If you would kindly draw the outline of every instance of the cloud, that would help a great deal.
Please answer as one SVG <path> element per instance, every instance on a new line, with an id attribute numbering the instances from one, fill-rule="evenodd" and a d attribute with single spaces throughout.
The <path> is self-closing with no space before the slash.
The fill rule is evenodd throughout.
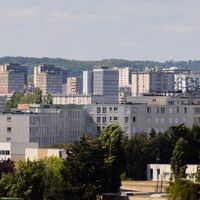
<path id="1" fill-rule="evenodd" d="M 97 13 L 71 13 L 63 12 L 59 10 L 56 10 L 51 13 L 50 12 L 50 17 L 54 18 L 61 21 L 72 21 L 89 20 L 109 20 L 116 21 L 118 20 L 118 16 L 112 15 L 104 15 Z"/>
<path id="2" fill-rule="evenodd" d="M 132 42 L 122 42 L 121 41 L 120 46 L 125 47 L 137 47 L 137 44 Z"/>
<path id="3" fill-rule="evenodd" d="M 37 8 L 26 8 L 22 9 L 16 9 L 4 10 L 0 10 L 0 21 L 9 22 L 9 21 L 13 21 L 13 20 L 15 21 L 20 18 L 20 19 L 22 18 L 26 18 L 39 17 L 40 15 L 40 10 Z"/>
<path id="4" fill-rule="evenodd" d="M 155 29 L 156 31 L 165 32 L 183 33 L 196 32 L 200 32 L 200 26 L 191 26 L 175 25 L 164 25 L 162 26 L 157 26 Z"/>

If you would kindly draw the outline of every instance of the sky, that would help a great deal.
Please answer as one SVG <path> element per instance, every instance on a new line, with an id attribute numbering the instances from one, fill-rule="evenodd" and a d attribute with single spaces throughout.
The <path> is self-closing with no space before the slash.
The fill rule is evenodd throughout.
<path id="1" fill-rule="evenodd" d="M 163 61 L 168 60 L 200 60 L 200 0 L 0 0 L 0 57 L 7 56 L 49 57 L 55 58 L 56 57 L 79 60 L 97 60 L 114 58 L 118 59 Z"/>

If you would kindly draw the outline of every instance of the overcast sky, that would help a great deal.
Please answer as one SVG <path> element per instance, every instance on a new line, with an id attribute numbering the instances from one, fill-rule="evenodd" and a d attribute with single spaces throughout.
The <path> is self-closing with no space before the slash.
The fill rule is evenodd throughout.
<path id="1" fill-rule="evenodd" d="M 5 56 L 59 57 L 70 59 L 91 60 L 97 60 L 107 58 L 118 58 L 133 60 L 154 60 L 163 61 L 171 59 L 177 60 L 200 59 L 200 0 L 0 0 L 0 57 Z"/>

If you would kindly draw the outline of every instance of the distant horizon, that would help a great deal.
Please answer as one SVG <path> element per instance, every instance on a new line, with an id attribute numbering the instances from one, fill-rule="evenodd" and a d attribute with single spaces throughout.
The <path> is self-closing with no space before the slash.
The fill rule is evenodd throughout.
<path id="1" fill-rule="evenodd" d="M 164 63 L 168 61 L 179 62 L 197 61 L 200 61 L 200 57 L 199 59 L 192 59 L 176 60 L 172 60 L 174 59 L 169 60 L 165 59 L 167 60 L 154 60 L 148 59 L 150 60 L 144 59 L 145 60 L 134 59 L 130 60 L 132 59 L 118 58 L 106 58 L 95 60 L 91 59 L 85 60 L 69 58 L 59 57 L 54 57 L 44 56 L 40 57 L 32 56 L 0 56 L 0 59 L 12 57 L 10 58 L 32 58 L 41 59 L 45 58 L 52 59 L 58 59 L 74 61 L 91 62 L 107 60 L 120 60 L 129 61 L 134 62 L 132 61 L 145 62 L 155 62 Z"/>

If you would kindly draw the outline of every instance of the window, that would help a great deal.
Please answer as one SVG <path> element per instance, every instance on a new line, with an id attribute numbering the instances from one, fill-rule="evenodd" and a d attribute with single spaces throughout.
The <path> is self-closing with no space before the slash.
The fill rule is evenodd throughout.
<path id="1" fill-rule="evenodd" d="M 11 138 L 9 137 L 7 137 L 7 142 L 11 142 Z"/>
<path id="2" fill-rule="evenodd" d="M 7 132 L 11 132 L 12 128 L 11 130 L 11 127 L 7 127 Z"/>
<path id="3" fill-rule="evenodd" d="M 158 124 L 159 120 L 156 116 L 155 121 L 155 123 Z"/>
<path id="4" fill-rule="evenodd" d="M 112 117 L 110 117 L 110 121 L 112 121 Z"/>
<path id="5" fill-rule="evenodd" d="M 178 117 L 175 117 L 174 119 L 174 123 L 177 124 L 179 123 L 179 121 Z"/>
<path id="6" fill-rule="evenodd" d="M 157 110 L 156 108 L 157 112 L 158 115 L 160 110 L 157 106 Z"/>
<path id="7" fill-rule="evenodd" d="M 110 107 L 110 111 L 112 111 L 112 107 Z"/>
<path id="8" fill-rule="evenodd" d="M 161 114 L 165 114 L 165 107 L 161 107 Z"/>
<path id="9" fill-rule="evenodd" d="M 114 117 L 114 120 L 117 121 L 118 119 L 118 117 Z"/>
<path id="10" fill-rule="evenodd" d="M 97 107 L 97 113 L 101 113 L 101 107 Z"/>
<path id="11" fill-rule="evenodd" d="M 150 115 L 151 111 L 151 107 L 147 107 L 147 113 L 149 113 Z"/>
<path id="12" fill-rule="evenodd" d="M 105 122 L 106 124 L 106 117 L 104 117 L 102 119 L 104 124 Z"/>
<path id="13" fill-rule="evenodd" d="M 103 107 L 103 113 L 106 113 L 106 107 Z"/>
<path id="14" fill-rule="evenodd" d="M 184 114 L 187 114 L 187 107 L 184 107 Z"/>
<path id="15" fill-rule="evenodd" d="M 199 108 L 194 108 L 194 113 L 196 114 L 200 114 L 200 108 L 198 107 Z"/>
<path id="16" fill-rule="evenodd" d="M 129 121 L 129 117 L 125 117 L 125 123 L 127 124 Z"/>
<path id="17" fill-rule="evenodd" d="M 5 155 L 10 155 L 10 151 L 6 150 L 5 153 Z"/>
<path id="18" fill-rule="evenodd" d="M 171 106 L 169 109 L 169 113 L 172 114 L 173 112 L 173 108 Z"/>
<path id="19" fill-rule="evenodd" d="M 174 101 L 170 101 L 169 100 L 168 105 L 174 105 Z"/>
<path id="20" fill-rule="evenodd" d="M 93 118 L 91 117 L 87 117 L 87 122 L 92 122 L 93 120 Z"/>
<path id="21" fill-rule="evenodd" d="M 173 119 L 171 118 L 169 118 L 169 124 L 172 124 L 173 123 Z"/>
<path id="22" fill-rule="evenodd" d="M 129 127 L 125 127 L 125 133 L 128 133 L 129 131 Z"/>
<path id="23" fill-rule="evenodd" d="M 150 124 L 151 122 L 151 117 L 147 117 L 147 123 Z"/>
<path id="24" fill-rule="evenodd" d="M 137 127 L 132 127 L 132 132 L 135 133 L 137 132 Z"/>
<path id="25" fill-rule="evenodd" d="M 176 113 L 179 114 L 179 107 L 176 108 Z"/>
<path id="26" fill-rule="evenodd" d="M 136 117 L 134 115 L 133 120 L 133 122 L 136 122 Z"/>
<path id="27" fill-rule="evenodd" d="M 186 123 L 187 121 L 186 117 L 185 119 L 184 117 L 182 120 L 183 123 Z"/>
<path id="28" fill-rule="evenodd" d="M 133 111 L 134 114 L 137 113 L 137 107 L 133 107 L 132 111 Z"/>
<path id="29" fill-rule="evenodd" d="M 97 126 L 97 132 L 98 134 L 101 130 L 101 127 L 99 126 Z"/>
<path id="30" fill-rule="evenodd" d="M 101 118 L 99 117 L 97 117 L 97 123 L 100 123 L 101 122 Z"/>
<path id="31" fill-rule="evenodd" d="M 165 122 L 165 118 L 161 117 L 160 120 L 161 124 L 164 124 Z"/>
<path id="32" fill-rule="evenodd" d="M 7 121 L 11 122 L 9 121 L 11 121 L 11 117 L 9 115 L 7 118 Z"/>
<path id="33" fill-rule="evenodd" d="M 114 110 L 115 112 L 118 111 L 118 107 L 114 107 Z"/>

